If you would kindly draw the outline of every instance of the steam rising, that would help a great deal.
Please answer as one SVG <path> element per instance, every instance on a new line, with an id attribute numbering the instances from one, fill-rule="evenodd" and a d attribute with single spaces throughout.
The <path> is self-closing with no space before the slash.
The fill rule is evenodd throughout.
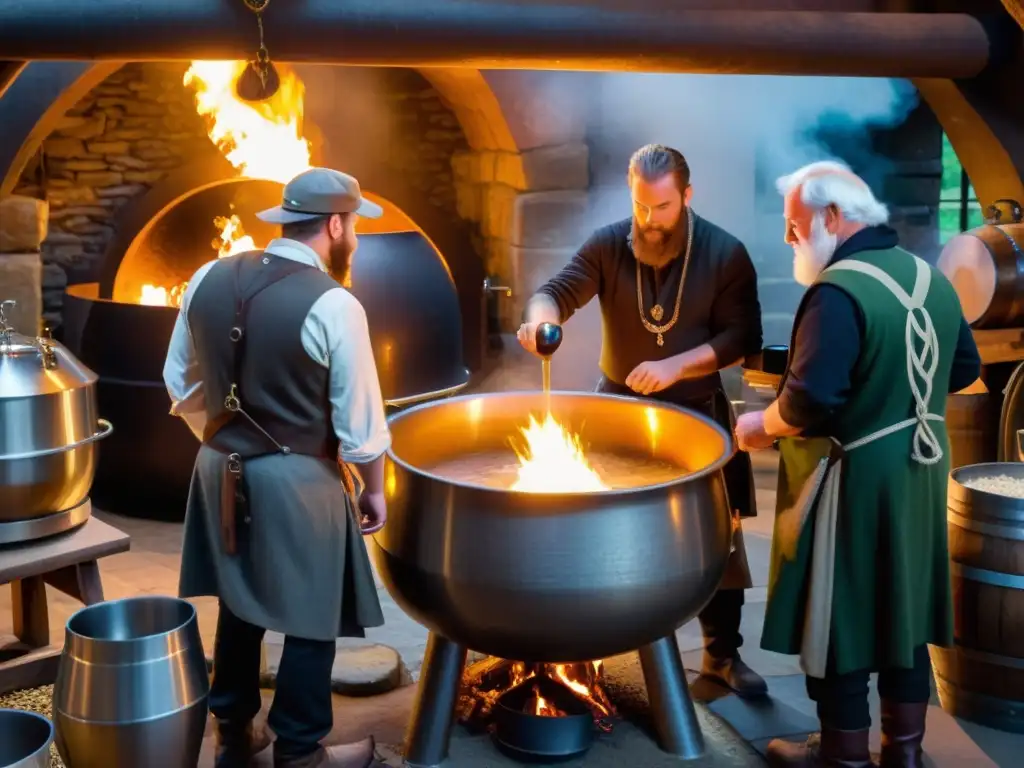
<path id="1" fill-rule="evenodd" d="M 693 208 L 750 243 L 763 236 L 754 221 L 754 210 L 777 207 L 766 200 L 755 206 L 755 196 L 776 195 L 772 182 L 779 176 L 815 160 L 838 159 L 849 163 L 880 191 L 877 184 L 889 163 L 871 152 L 866 129 L 900 125 L 918 102 L 917 91 L 906 81 L 888 79 L 750 76 L 607 74 L 596 79 L 597 101 L 591 123 L 594 223 L 607 223 L 629 215 L 629 196 L 624 179 L 629 153 L 647 142 L 665 143 L 679 148 L 689 160 L 694 187 Z M 827 133 L 838 139 L 831 147 L 824 142 Z M 776 240 L 782 227 L 776 221 Z"/>

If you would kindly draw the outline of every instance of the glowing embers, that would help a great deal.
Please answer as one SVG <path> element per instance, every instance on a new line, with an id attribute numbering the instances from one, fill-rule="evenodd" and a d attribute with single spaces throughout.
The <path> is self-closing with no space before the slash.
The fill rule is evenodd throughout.
<path id="1" fill-rule="evenodd" d="M 566 664 L 516 662 L 489 657 L 470 665 L 464 673 L 457 710 L 460 722 L 474 730 L 489 730 L 500 748 L 517 756 L 537 758 L 560 759 L 584 752 L 591 745 L 595 730 L 609 732 L 612 727 L 610 719 L 616 715 L 615 709 L 600 683 L 603 665 L 601 661 Z"/>

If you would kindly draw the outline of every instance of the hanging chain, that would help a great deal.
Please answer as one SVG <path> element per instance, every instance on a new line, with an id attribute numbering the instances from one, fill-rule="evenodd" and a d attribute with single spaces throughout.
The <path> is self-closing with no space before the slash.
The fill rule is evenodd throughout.
<path id="1" fill-rule="evenodd" d="M 262 85 L 265 89 L 269 77 L 270 59 L 269 51 L 265 43 L 262 14 L 270 4 L 270 0 L 242 0 L 246 7 L 256 15 L 260 43 L 255 60 L 249 63 L 259 77 Z"/>

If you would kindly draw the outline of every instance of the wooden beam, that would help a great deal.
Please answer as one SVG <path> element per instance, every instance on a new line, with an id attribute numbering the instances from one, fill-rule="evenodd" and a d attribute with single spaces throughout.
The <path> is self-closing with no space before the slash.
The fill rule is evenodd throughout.
<path id="1" fill-rule="evenodd" d="M 983 24 L 967 14 L 859 13 L 808 11 L 667 10 L 660 0 L 622 0 L 616 4 L 558 0 L 544 3 L 503 0 L 305 0 L 301 3 L 271 2 L 265 13 L 266 42 L 272 57 L 284 61 L 376 66 L 547 69 L 614 71 L 964 78 L 979 75 L 990 59 L 990 38 Z M 79 60 L 251 59 L 259 45 L 255 20 L 242 3 L 219 0 L 102 0 L 7 0 L 0 4 L 0 49 L 7 58 Z"/>

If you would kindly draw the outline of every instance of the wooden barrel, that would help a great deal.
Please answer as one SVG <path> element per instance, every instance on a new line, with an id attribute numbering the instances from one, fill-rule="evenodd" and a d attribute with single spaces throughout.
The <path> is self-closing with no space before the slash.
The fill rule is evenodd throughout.
<path id="1" fill-rule="evenodd" d="M 996 461 L 998 446 L 998 427 L 999 409 L 997 401 L 987 392 L 965 392 L 949 395 L 947 401 L 946 425 L 950 443 L 951 461 L 951 469 L 968 465 Z"/>
<path id="2" fill-rule="evenodd" d="M 946 243 L 935 266 L 950 280 L 959 296 L 964 315 L 972 327 L 986 329 L 1024 327 L 1024 223 L 1000 225 L 986 225 L 955 236 Z"/>
<path id="3" fill-rule="evenodd" d="M 1024 734 L 1024 499 L 1003 495 L 1003 489 L 982 490 L 968 486 L 985 477 L 1008 476 L 1017 488 L 1004 492 L 1024 494 L 1024 463 L 988 463 L 961 467 L 951 472 L 947 512 L 954 609 L 955 643 L 952 649 L 931 648 L 939 700 L 948 714 L 1004 731 Z"/>

